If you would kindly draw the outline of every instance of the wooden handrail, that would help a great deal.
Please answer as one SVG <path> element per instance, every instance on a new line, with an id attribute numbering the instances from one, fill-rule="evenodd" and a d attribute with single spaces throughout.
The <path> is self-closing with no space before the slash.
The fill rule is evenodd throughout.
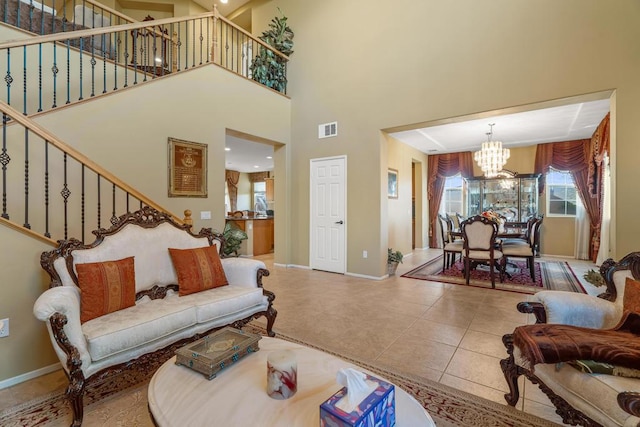
<path id="1" fill-rule="evenodd" d="M 165 212 L 172 216 L 177 221 L 182 223 L 183 219 L 172 213 L 118 178 L 72 147 L 62 141 L 39 124 L 21 113 L 0 99 L 0 110 L 12 119 L 12 122 L 18 123 L 30 130 L 44 140 L 48 142 L 82 164 L 89 169 L 117 186 L 124 191 L 146 204 L 160 211 Z"/>

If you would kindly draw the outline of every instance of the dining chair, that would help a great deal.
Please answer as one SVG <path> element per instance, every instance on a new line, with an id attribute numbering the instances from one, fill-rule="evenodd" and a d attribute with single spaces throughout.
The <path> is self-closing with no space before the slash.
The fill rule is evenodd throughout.
<path id="1" fill-rule="evenodd" d="M 493 221 L 480 215 L 476 215 L 462 222 L 463 249 L 464 271 L 466 283 L 468 286 L 470 277 L 470 273 L 473 264 L 481 263 L 485 263 L 489 265 L 492 288 L 495 288 L 495 268 L 498 267 L 500 282 L 504 281 L 505 261 L 500 243 L 496 243 L 496 236 L 498 232 L 498 225 Z"/>
<path id="2" fill-rule="evenodd" d="M 502 250 L 506 263 L 509 258 L 525 258 L 530 272 L 530 277 L 534 283 L 536 279 L 535 274 L 535 263 L 536 249 L 538 246 L 540 235 L 539 231 L 543 220 L 541 217 L 536 217 L 531 223 L 531 228 L 529 231 L 529 241 L 525 244 L 511 243 L 513 244 L 503 243 Z"/>
<path id="3" fill-rule="evenodd" d="M 438 215 L 443 245 L 443 271 L 452 266 L 455 262 L 455 257 L 457 253 L 462 254 L 463 248 L 463 244 L 461 239 L 455 239 L 451 236 L 452 222 L 449 218 L 439 214 Z"/>

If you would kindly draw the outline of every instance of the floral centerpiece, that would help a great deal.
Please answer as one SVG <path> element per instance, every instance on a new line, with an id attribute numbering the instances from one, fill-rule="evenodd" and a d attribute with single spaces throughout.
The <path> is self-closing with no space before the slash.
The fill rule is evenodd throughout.
<path id="1" fill-rule="evenodd" d="M 489 210 L 482 212 L 481 215 L 482 216 L 489 219 L 494 222 L 498 225 L 498 231 L 500 232 L 504 232 L 504 226 L 505 220 L 497 213 L 491 210 Z"/>

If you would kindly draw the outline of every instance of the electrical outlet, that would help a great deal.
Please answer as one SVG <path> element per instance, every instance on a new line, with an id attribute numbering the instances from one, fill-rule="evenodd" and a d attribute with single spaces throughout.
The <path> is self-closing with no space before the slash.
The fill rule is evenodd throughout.
<path id="1" fill-rule="evenodd" d="M 5 318 L 5 319 L 0 320 L 0 337 L 8 337 L 9 335 L 9 318 Z"/>
<path id="2" fill-rule="evenodd" d="M 363 258 L 366 258 L 364 259 L 368 258 L 368 252 L 365 250 L 363 250 L 362 254 Z"/>
<path id="3" fill-rule="evenodd" d="M 200 219 L 203 220 L 207 220 L 211 219 L 211 211 L 201 211 L 200 214 Z"/>

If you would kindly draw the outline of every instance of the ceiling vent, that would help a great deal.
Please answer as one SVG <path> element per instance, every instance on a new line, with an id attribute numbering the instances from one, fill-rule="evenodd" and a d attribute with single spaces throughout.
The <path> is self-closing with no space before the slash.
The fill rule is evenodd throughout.
<path id="1" fill-rule="evenodd" d="M 338 125 L 337 122 L 330 122 L 332 123 L 328 123 L 319 125 L 318 130 L 318 138 L 322 139 L 323 138 L 333 137 L 337 136 Z"/>

